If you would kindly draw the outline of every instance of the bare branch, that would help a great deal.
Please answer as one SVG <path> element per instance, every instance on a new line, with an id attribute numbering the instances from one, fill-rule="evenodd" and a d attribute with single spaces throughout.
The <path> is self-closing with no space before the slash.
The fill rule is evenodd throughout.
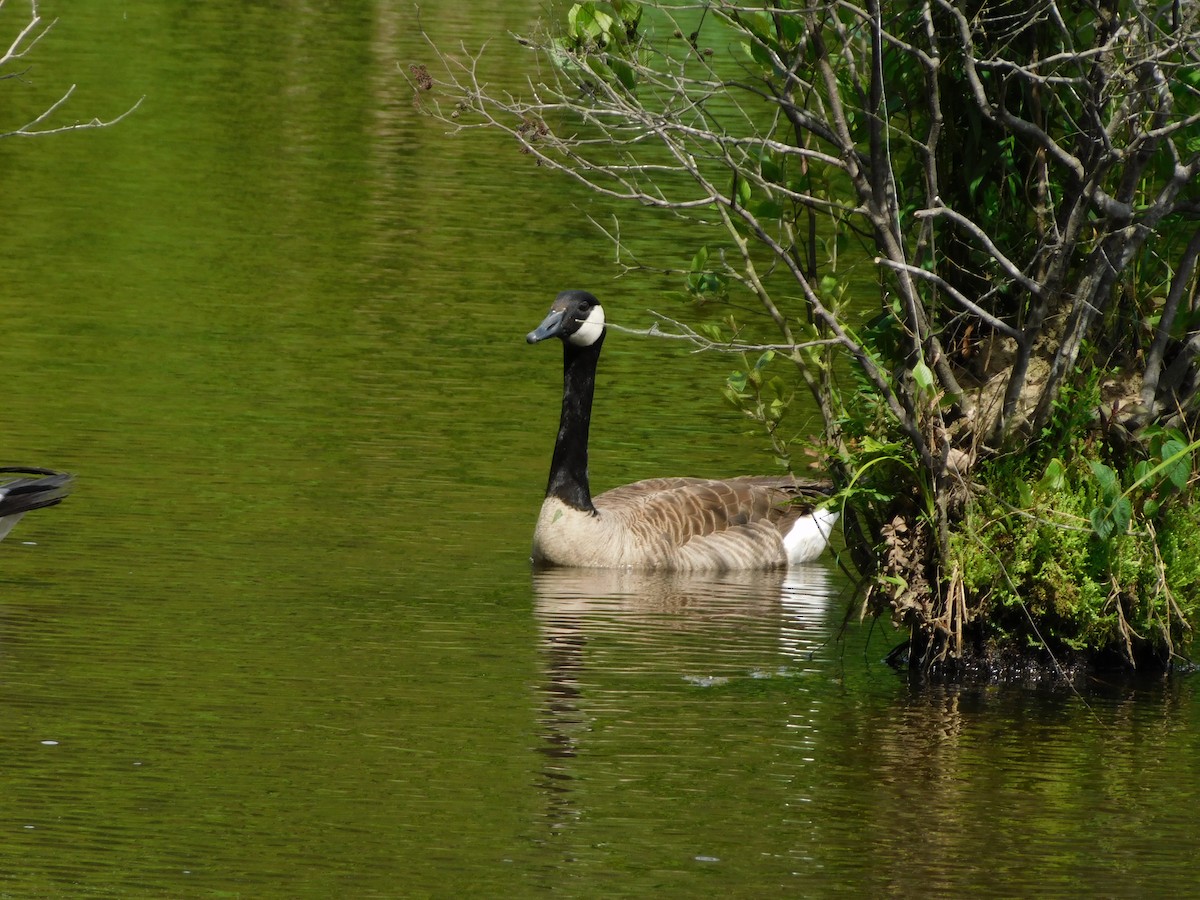
<path id="1" fill-rule="evenodd" d="M 937 216 L 948 218 L 966 231 L 980 243 L 991 258 L 999 264 L 1006 274 L 1031 294 L 1038 297 L 1043 296 L 1043 286 L 1027 276 L 1000 250 L 986 233 L 976 224 L 965 216 L 941 204 L 940 198 L 934 196 L 934 200 L 939 206 L 915 212 L 914 216 L 919 219 Z"/>
<path id="2" fill-rule="evenodd" d="M 635 329 L 607 322 L 607 326 L 628 334 L 686 341 L 696 346 L 694 352 L 747 353 L 771 351 L 786 353 L 823 346 L 836 346 L 842 342 L 835 338 L 778 344 L 740 341 L 736 339 L 720 342 L 709 339 L 681 321 L 650 310 L 651 315 L 674 328 L 675 332 L 663 331 L 656 322 L 646 329 Z"/>
<path id="3" fill-rule="evenodd" d="M 1003 334 L 1018 340 L 1022 338 L 1022 333 L 1013 326 L 991 314 L 964 295 L 937 273 L 916 266 L 900 263 L 881 257 L 875 257 L 875 263 L 897 271 L 901 270 L 912 276 L 935 284 L 961 306 L 990 327 Z"/>
<path id="4" fill-rule="evenodd" d="M 33 137 L 57 134 L 64 132 L 108 127 L 121 121 L 139 107 L 144 97 L 140 99 L 124 112 L 112 119 L 94 118 L 86 122 L 77 122 L 67 125 L 43 127 L 49 118 L 67 103 L 77 87 L 72 84 L 62 96 L 32 120 L 21 126 L 12 130 L 0 132 L 0 138 L 20 136 Z M 30 0 L 30 19 L 0 57 L 0 69 L 13 61 L 23 59 L 46 36 L 56 23 L 57 19 L 44 23 L 39 13 L 37 0 Z M 21 72 L 0 75 L 0 79 L 20 77 Z"/>
<path id="5" fill-rule="evenodd" d="M 0 58 L 0 68 L 15 59 L 21 59 L 36 46 L 39 41 L 47 34 L 56 23 L 58 19 L 52 20 L 42 28 L 42 20 L 38 12 L 38 5 L 37 0 L 31 0 L 31 7 L 30 20 L 14 39 L 6 51 Z"/>
<path id="6" fill-rule="evenodd" d="M 953 17 L 957 24 L 961 49 L 964 53 L 964 69 L 977 108 L 988 118 L 1004 126 L 1044 149 L 1062 168 L 1070 172 L 1082 182 L 1085 178 L 1085 167 L 1079 159 L 1066 151 L 1045 131 L 1035 124 L 1013 114 L 1006 107 L 994 103 L 989 97 L 978 70 L 977 60 L 973 51 L 974 43 L 971 24 L 964 13 L 947 0 L 936 0 L 939 6 Z"/>
<path id="7" fill-rule="evenodd" d="M 138 109 L 145 98 L 140 98 L 128 109 L 114 118 L 106 120 L 95 118 L 87 122 L 78 122 L 67 125 L 39 128 L 43 123 L 70 98 L 76 87 L 72 85 L 65 94 L 32 121 L 14 130 L 0 133 L 0 138 L 19 136 L 24 137 L 36 137 L 74 131 L 109 127 L 118 123 Z"/>
<path id="8" fill-rule="evenodd" d="M 1193 234 L 1175 270 L 1169 292 L 1162 309 L 1154 340 L 1147 354 L 1140 402 L 1148 415 L 1155 407 L 1164 356 L 1181 300 L 1191 281 L 1200 252 L 1200 229 L 1196 229 Z"/>

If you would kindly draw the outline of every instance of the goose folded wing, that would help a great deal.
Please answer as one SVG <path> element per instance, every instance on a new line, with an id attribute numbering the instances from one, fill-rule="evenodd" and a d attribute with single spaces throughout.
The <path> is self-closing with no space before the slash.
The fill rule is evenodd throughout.
<path id="1" fill-rule="evenodd" d="M 769 477 L 749 477 L 724 480 L 689 478 L 652 479 L 614 489 L 595 498 L 599 513 L 621 518 L 643 547 L 653 548 L 657 565 L 701 569 L 722 569 L 781 566 L 787 563 L 782 536 L 795 520 L 811 511 L 812 505 L 800 498 L 817 498 L 823 494 L 815 485 L 799 486 L 790 479 Z"/>

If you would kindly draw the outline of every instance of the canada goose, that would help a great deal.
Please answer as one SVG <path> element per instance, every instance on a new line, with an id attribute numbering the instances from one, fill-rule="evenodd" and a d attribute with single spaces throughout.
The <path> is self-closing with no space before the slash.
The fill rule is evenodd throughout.
<path id="1" fill-rule="evenodd" d="M 570 290 L 559 293 L 544 321 L 525 338 L 532 344 L 557 336 L 564 347 L 564 388 L 560 426 L 553 454 L 547 490 L 535 530 L 533 549 L 534 564 L 587 567 L 718 571 L 785 567 L 814 560 L 826 548 L 837 511 L 812 505 L 828 496 L 829 485 L 783 477 L 751 476 L 720 480 L 693 478 L 656 478 L 618 487 L 591 498 L 588 474 L 588 437 L 597 364 L 606 331 L 604 312 L 596 297 L 584 291 Z"/>
<path id="2" fill-rule="evenodd" d="M 69 492 L 73 478 L 71 475 L 44 468 L 5 466 L 0 468 L 0 473 L 27 477 L 16 477 L 0 483 L 0 540 L 5 538 L 26 512 L 55 505 L 61 502 Z"/>

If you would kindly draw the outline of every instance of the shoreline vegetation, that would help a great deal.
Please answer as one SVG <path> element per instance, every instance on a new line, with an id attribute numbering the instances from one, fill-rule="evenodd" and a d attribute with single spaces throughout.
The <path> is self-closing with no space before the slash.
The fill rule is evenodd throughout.
<path id="1" fill-rule="evenodd" d="M 1195 503 L 1200 334 L 1196 263 L 1200 246 L 1200 8 L 1136 0 L 1029 4 L 948 0 L 841 3 L 627 2 L 578 2 L 520 42 L 531 51 L 529 82 L 521 96 L 490 88 L 483 52 L 429 45 L 433 60 L 407 69 L 419 106 L 457 133 L 479 128 L 504 131 L 533 163 L 615 201 L 672 215 L 689 250 L 678 260 L 648 260 L 609 228 L 623 273 L 674 277 L 681 300 L 662 330 L 737 361 L 722 390 L 767 441 L 782 470 L 797 472 L 812 460 L 839 490 L 847 559 L 862 577 L 861 615 L 889 617 L 910 635 L 903 664 L 919 675 L 954 679 L 1045 666 L 1066 678 L 1084 669 L 1166 673 L 1187 666 L 1187 648 L 1200 614 L 1200 506 Z M 810 395 L 821 417 L 817 430 L 799 421 L 797 393 Z M 847 260 L 872 260 L 868 279 Z M 864 317 L 864 289 L 878 298 Z"/>

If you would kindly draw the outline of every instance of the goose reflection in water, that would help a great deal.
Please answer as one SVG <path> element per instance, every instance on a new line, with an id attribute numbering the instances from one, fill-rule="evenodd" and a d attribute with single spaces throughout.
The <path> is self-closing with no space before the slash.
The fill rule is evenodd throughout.
<path id="1" fill-rule="evenodd" d="M 533 598 L 545 663 L 540 752 L 547 758 L 540 781 L 548 801 L 547 815 L 551 831 L 560 831 L 580 816 L 573 794 L 578 755 L 602 717 L 617 723 L 652 717 L 664 698 L 671 700 L 681 681 L 705 688 L 740 679 L 798 676 L 820 665 L 816 657 L 831 641 L 837 625 L 829 613 L 837 589 L 828 568 L 817 565 L 765 572 L 729 572 L 718 574 L 558 568 L 533 571 Z"/>

